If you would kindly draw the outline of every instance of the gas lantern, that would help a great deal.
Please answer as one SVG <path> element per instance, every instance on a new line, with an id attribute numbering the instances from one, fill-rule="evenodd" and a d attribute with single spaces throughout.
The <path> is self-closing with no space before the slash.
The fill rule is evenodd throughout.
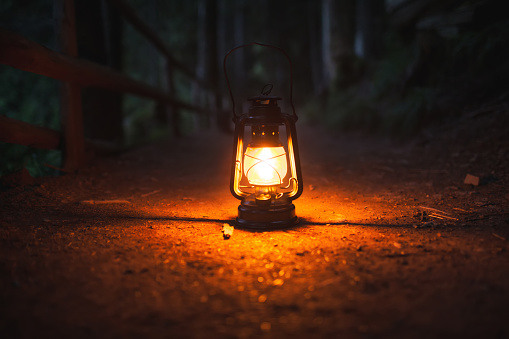
<path id="1" fill-rule="evenodd" d="M 233 196 L 241 201 L 236 222 L 239 227 L 263 230 L 280 229 L 294 226 L 298 222 L 293 201 L 301 195 L 303 187 L 296 130 L 295 124 L 298 118 L 293 103 L 293 73 L 291 60 L 285 51 L 275 46 L 253 42 L 248 44 L 235 47 L 225 55 L 223 65 L 226 81 L 232 101 L 233 120 L 235 127 L 233 154 L 231 169 L 230 189 Z M 261 94 L 249 98 L 250 106 L 248 110 L 240 115 L 236 113 L 234 96 L 230 84 L 226 67 L 227 58 L 233 51 L 252 45 L 256 45 L 274 49 L 283 54 L 288 61 L 290 68 L 290 103 L 292 110 L 292 114 L 283 113 L 278 103 L 281 98 L 270 94 L 274 85 L 268 84 L 263 87 Z"/>

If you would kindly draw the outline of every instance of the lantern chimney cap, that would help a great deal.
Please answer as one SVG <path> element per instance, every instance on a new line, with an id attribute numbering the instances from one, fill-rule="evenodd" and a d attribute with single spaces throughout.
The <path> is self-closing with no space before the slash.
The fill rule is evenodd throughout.
<path id="1" fill-rule="evenodd" d="M 250 98 L 248 98 L 248 101 L 258 102 L 258 101 L 262 102 L 269 101 L 272 103 L 277 103 L 277 100 L 282 100 L 282 98 L 278 96 L 260 95 L 255 96 Z"/>
<path id="2" fill-rule="evenodd" d="M 264 85 L 261 91 L 261 94 L 250 98 L 247 100 L 254 102 L 251 104 L 256 105 L 268 105 L 277 106 L 277 100 L 282 100 L 282 98 L 277 96 L 271 96 L 270 94 L 273 88 L 273 84 L 269 83 L 265 85 Z"/>

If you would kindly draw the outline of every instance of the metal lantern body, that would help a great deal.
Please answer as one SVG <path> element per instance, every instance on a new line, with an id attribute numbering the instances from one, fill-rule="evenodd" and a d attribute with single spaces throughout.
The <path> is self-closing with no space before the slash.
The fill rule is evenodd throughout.
<path id="1" fill-rule="evenodd" d="M 226 80 L 232 101 L 233 115 L 233 120 L 235 124 L 235 134 L 231 172 L 230 189 L 233 196 L 241 201 L 238 210 L 237 225 L 245 228 L 265 230 L 284 228 L 294 226 L 298 221 L 292 201 L 298 198 L 301 194 L 303 189 L 298 146 L 295 124 L 298 118 L 296 114 L 292 99 L 293 85 L 293 74 L 291 60 L 285 51 L 275 46 L 257 43 L 251 43 L 236 47 L 227 53 L 223 63 Z M 271 84 L 265 86 L 261 95 L 250 98 L 250 107 L 247 113 L 239 115 L 235 114 L 235 102 L 226 70 L 226 60 L 233 51 L 252 45 L 256 45 L 275 49 L 282 53 L 288 61 L 290 66 L 290 103 L 293 110 L 292 114 L 283 113 L 277 102 L 283 98 L 269 95 L 272 88 Z M 267 86 L 271 87 L 266 91 Z"/>
<path id="2" fill-rule="evenodd" d="M 302 178 L 295 125 L 296 117 L 282 113 L 277 103 L 282 98 L 266 95 L 250 98 L 251 106 L 248 113 L 234 119 L 236 125 L 230 189 L 234 197 L 241 200 L 236 221 L 239 226 L 256 229 L 274 229 L 294 226 L 298 221 L 292 201 L 298 198 L 302 192 Z M 280 131 L 284 134 L 285 138 L 280 138 Z"/>

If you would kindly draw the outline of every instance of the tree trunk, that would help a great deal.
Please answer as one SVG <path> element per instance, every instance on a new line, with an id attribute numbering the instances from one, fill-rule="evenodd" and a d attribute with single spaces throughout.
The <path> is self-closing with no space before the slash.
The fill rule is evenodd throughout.
<path id="1" fill-rule="evenodd" d="M 234 94 L 238 99 L 236 101 L 237 106 L 236 108 L 237 114 L 244 112 L 244 109 L 246 105 L 246 99 L 248 96 L 246 83 L 245 54 L 245 49 L 241 49 L 234 51 L 235 55 L 232 55 L 233 59 L 233 76 L 234 80 L 233 85 L 235 89 Z M 234 14 L 234 45 L 237 46 L 246 43 L 244 35 L 245 13 L 245 0 L 235 1 Z"/>
<path id="2" fill-rule="evenodd" d="M 333 58 L 332 44 L 331 29 L 333 17 L 332 4 L 332 0 L 322 0 L 322 19 L 321 23 L 322 37 L 322 53 L 323 75 L 324 87 L 328 89 L 330 86 L 336 75 L 336 65 Z"/>
<path id="3" fill-rule="evenodd" d="M 81 57 L 100 64 L 106 65 L 119 71 L 122 67 L 122 26 L 121 19 L 117 11 L 111 9 L 109 5 L 102 0 L 76 1 L 78 50 Z M 122 94 L 112 92 L 97 88 L 84 88 L 83 93 L 83 112 L 85 136 L 89 138 L 112 143 L 116 146 L 123 144 L 123 129 Z"/>
<path id="4" fill-rule="evenodd" d="M 310 55 L 309 55 L 313 86 L 315 95 L 319 96 L 323 89 L 323 77 L 321 51 L 321 38 L 320 29 L 321 25 L 319 9 L 315 0 L 309 0 L 308 7 L 309 18 L 308 22 L 309 26 L 309 37 Z"/>
<path id="5" fill-rule="evenodd" d="M 148 70 L 147 79 L 149 84 L 157 88 L 161 88 L 162 82 L 164 81 L 168 84 L 168 79 L 161 78 L 160 74 L 166 74 L 167 70 L 166 65 L 161 65 L 161 61 L 160 54 L 156 47 L 151 44 L 150 43 L 145 52 Z M 148 0 L 145 5 L 146 9 L 142 20 L 150 27 L 152 31 L 157 32 L 159 31 L 158 27 L 157 2 L 156 0 Z M 169 114 L 167 106 L 164 102 L 157 102 L 154 109 L 155 121 L 160 125 L 167 127 L 169 124 L 168 118 Z"/>
<path id="6" fill-rule="evenodd" d="M 333 28 L 333 40 L 335 43 L 333 47 L 334 52 L 333 57 L 337 64 L 337 79 L 339 84 L 343 86 L 347 86 L 351 84 L 355 77 L 354 61 L 355 25 L 355 0 L 342 0 L 334 3 L 334 7 L 333 9 L 335 18 Z"/>
<path id="7" fill-rule="evenodd" d="M 208 47 L 207 34 L 207 16 L 208 6 L 207 4 L 208 0 L 199 0 L 197 6 L 198 11 L 197 14 L 197 58 L 195 70 L 197 78 L 203 83 L 207 83 L 207 62 L 208 56 L 207 51 Z M 194 83 L 192 91 L 193 101 L 202 107 L 207 105 L 206 94 L 203 88 L 198 83 Z M 198 127 L 202 124 L 209 126 L 209 115 L 207 115 L 203 121 L 195 120 L 195 123 Z"/>
<path id="8" fill-rule="evenodd" d="M 209 0 L 207 3 L 206 24 L 207 40 L 207 52 L 206 50 L 207 58 L 206 66 L 207 83 L 214 92 L 209 94 L 211 97 L 209 101 L 211 102 L 210 110 L 214 117 L 214 121 L 211 125 L 222 129 L 226 127 L 221 125 L 224 119 L 221 118 L 222 110 L 222 97 L 219 90 L 220 86 L 219 62 L 218 53 L 218 43 L 217 45 L 219 30 L 219 5 L 217 0 Z"/>
<path id="9" fill-rule="evenodd" d="M 225 109 L 225 104 L 223 101 L 223 97 L 218 93 L 224 92 L 226 87 L 222 71 L 223 69 L 223 60 L 224 56 L 227 52 L 226 42 L 227 36 L 227 12 L 226 0 L 218 0 L 217 7 L 217 19 L 216 23 L 217 27 L 216 45 L 217 61 L 216 68 L 221 71 L 218 75 L 217 84 L 216 105 L 217 109 L 216 116 L 216 122 L 219 129 L 226 132 L 231 132 L 231 114 L 229 110 Z"/>
<path id="10" fill-rule="evenodd" d="M 377 0 L 357 0 L 357 29 L 355 47 L 355 51 L 358 56 L 368 59 L 375 59 L 380 56 L 383 45 L 383 19 L 385 12 L 384 2 Z"/>
<path id="11" fill-rule="evenodd" d="M 60 101 L 62 132 L 64 141 L 63 154 L 63 166 L 66 171 L 75 171 L 85 163 L 85 153 L 83 123 L 82 89 L 79 85 L 63 82 L 60 91 Z M 78 53 L 76 38 L 76 12 L 73 0 L 54 0 L 54 13 L 56 25 L 57 39 L 59 43 L 61 52 L 71 56 L 76 57 Z"/>

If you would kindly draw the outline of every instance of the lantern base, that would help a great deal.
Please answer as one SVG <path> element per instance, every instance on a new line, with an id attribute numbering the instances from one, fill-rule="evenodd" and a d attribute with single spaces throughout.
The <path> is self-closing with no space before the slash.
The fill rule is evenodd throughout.
<path id="1" fill-rule="evenodd" d="M 260 206 L 244 200 L 238 208 L 238 216 L 236 219 L 236 225 L 242 228 L 257 230 L 271 230 L 288 228 L 294 226 L 299 222 L 295 212 L 295 205 L 292 203 L 276 204 L 272 204 L 268 206 Z"/>

